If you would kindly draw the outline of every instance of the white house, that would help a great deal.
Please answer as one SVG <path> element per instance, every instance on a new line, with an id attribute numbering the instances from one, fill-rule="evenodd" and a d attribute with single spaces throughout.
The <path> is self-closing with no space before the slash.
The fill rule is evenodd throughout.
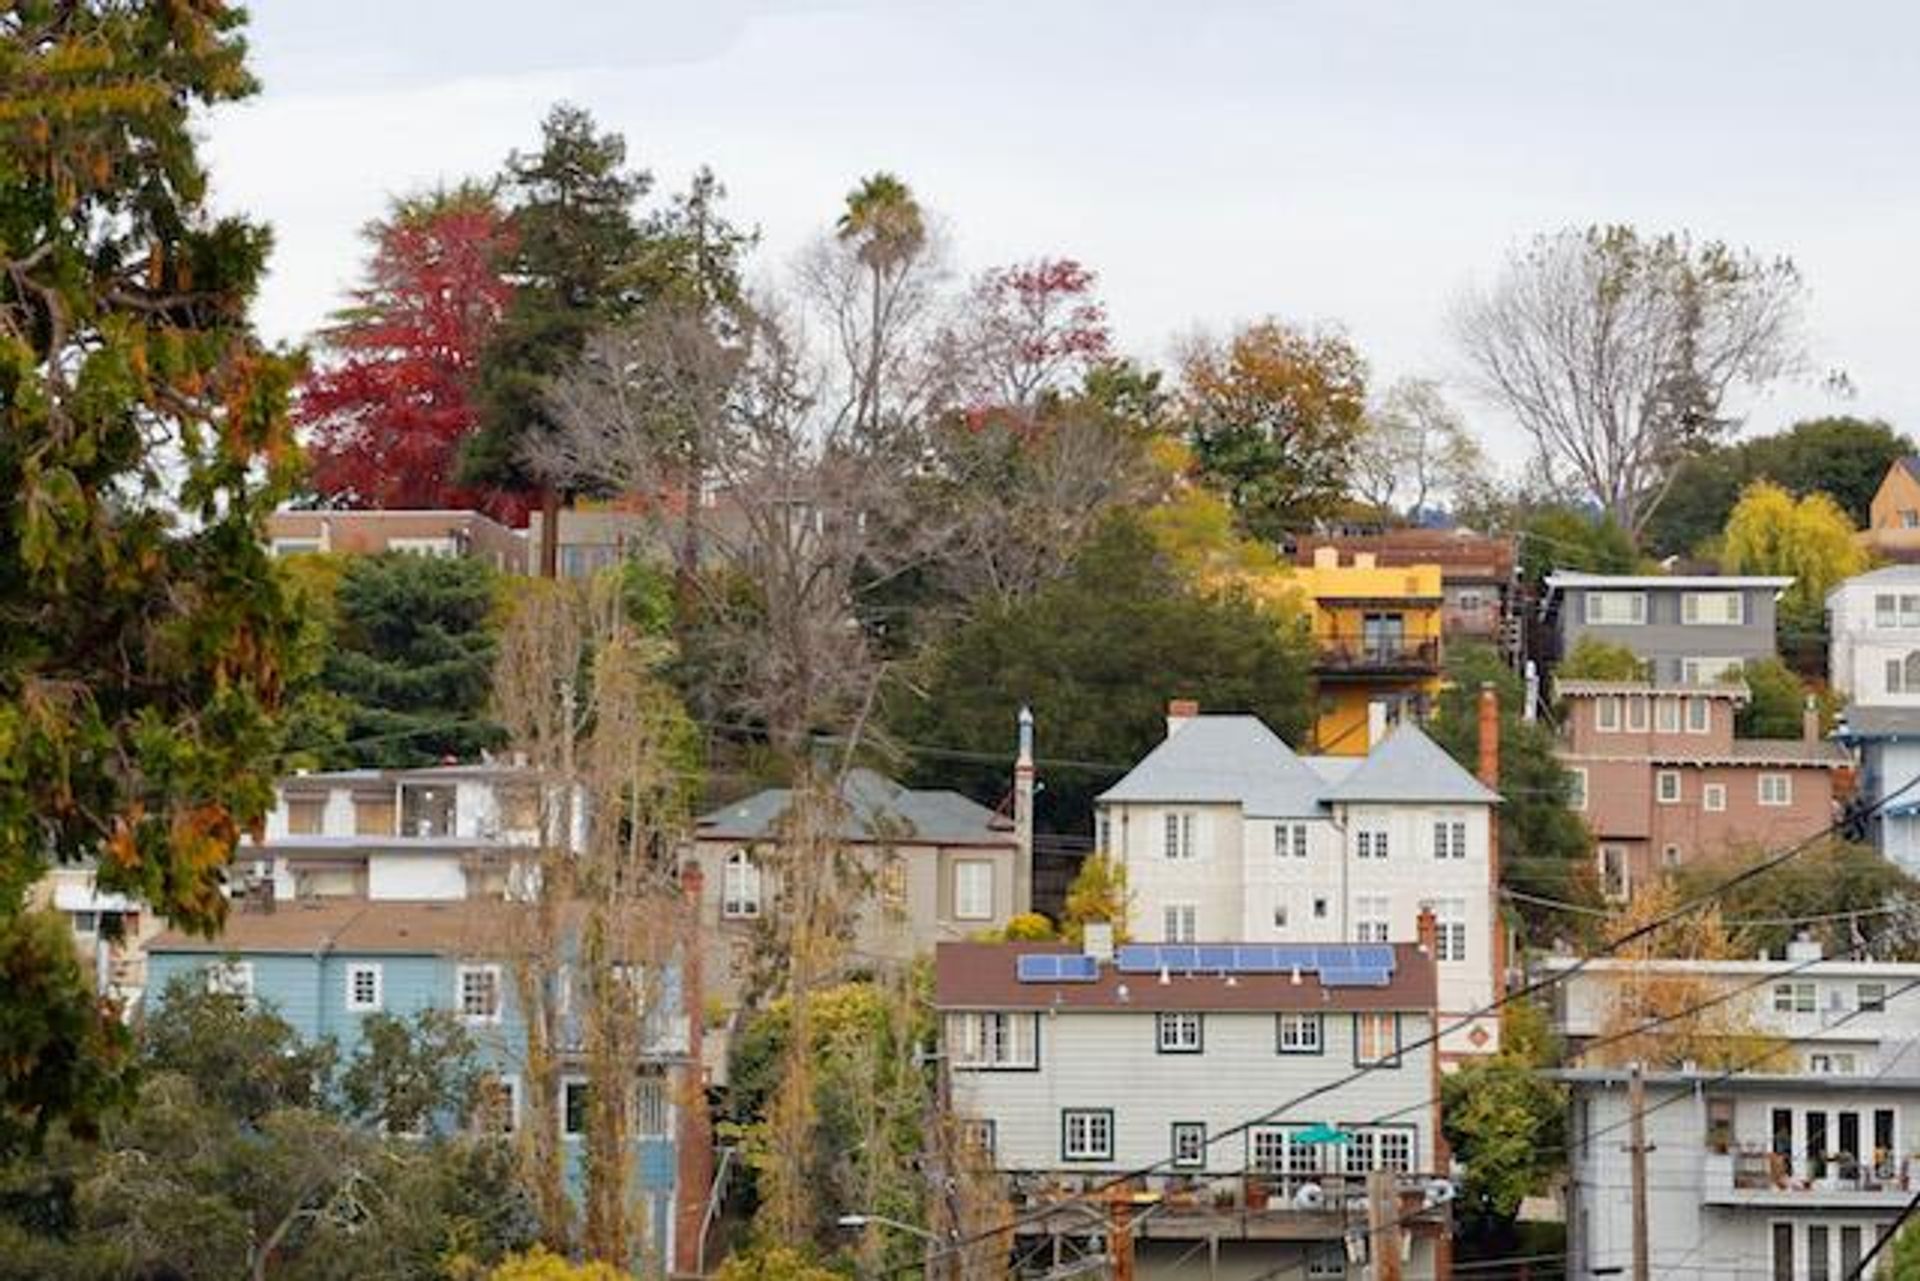
<path id="1" fill-rule="evenodd" d="M 1125 863 L 1130 895 L 1129 922 L 1134 938 L 1163 942 L 1230 941 L 1291 943 L 1412 941 L 1423 907 L 1437 917 L 1440 1013 L 1449 1024 L 1492 1004 L 1500 990 L 1504 963 L 1497 905 L 1496 794 L 1411 723 L 1394 728 L 1363 757 L 1299 757 L 1263 723 L 1249 715 L 1171 715 L 1167 738 L 1096 802 L 1096 847 Z M 1498 1018 L 1484 1018 L 1450 1033 L 1444 1047 L 1449 1055 L 1496 1050 Z"/>
<path id="2" fill-rule="evenodd" d="M 1857 706 L 1920 708 L 1920 565 L 1894 565 L 1847 579 L 1831 590 L 1825 600 L 1830 635 L 1829 672 L 1832 687 Z"/>
<path id="3" fill-rule="evenodd" d="M 1432 1043 L 1436 978 L 1429 944 L 1121 945 L 943 943 L 936 949 L 935 992 L 953 1108 L 996 1170 L 1003 1172 L 1026 1238 L 1084 1239 L 1108 1232 L 1108 1202 L 1089 1193 L 1131 1174 L 1132 1234 L 1141 1275 L 1357 1277 L 1367 1274 L 1349 1256 L 1365 1239 L 1365 1187 L 1370 1171 L 1390 1170 L 1407 1279 L 1433 1277 L 1449 1226 L 1452 1185 L 1441 1176 L 1439 1066 Z"/>

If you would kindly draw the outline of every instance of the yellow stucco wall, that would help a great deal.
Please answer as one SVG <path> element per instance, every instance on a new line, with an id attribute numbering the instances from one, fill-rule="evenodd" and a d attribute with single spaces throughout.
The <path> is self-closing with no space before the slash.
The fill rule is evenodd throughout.
<path id="1" fill-rule="evenodd" d="M 1401 619 L 1401 643 L 1411 649 L 1429 643 L 1436 667 L 1439 658 L 1443 624 L 1441 567 L 1437 565 L 1390 567 L 1330 563 L 1324 554 L 1316 564 L 1295 570 L 1294 581 L 1311 603 L 1313 637 L 1323 656 L 1364 644 L 1365 617 L 1370 614 L 1397 614 Z M 1420 676 L 1340 672 L 1331 663 L 1320 671 L 1318 683 L 1320 710 L 1316 718 L 1314 751 L 1338 755 L 1364 755 L 1368 748 L 1368 709 L 1371 702 L 1423 696 L 1430 702 L 1443 685 L 1438 671 Z"/>

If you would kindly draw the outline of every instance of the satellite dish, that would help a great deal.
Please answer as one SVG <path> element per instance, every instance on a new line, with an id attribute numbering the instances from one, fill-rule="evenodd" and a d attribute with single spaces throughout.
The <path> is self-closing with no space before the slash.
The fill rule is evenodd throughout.
<path id="1" fill-rule="evenodd" d="M 1457 1189 L 1452 1180 L 1443 1178 L 1434 1178 L 1427 1183 L 1424 1190 L 1424 1203 L 1430 1207 L 1446 1205 L 1457 1197 Z"/>
<path id="2" fill-rule="evenodd" d="M 1295 1193 L 1292 1199 L 1294 1207 L 1299 1210 L 1307 1211 L 1318 1210 L 1324 1206 L 1326 1197 L 1323 1187 L 1316 1183 L 1308 1183 L 1301 1186 Z"/>

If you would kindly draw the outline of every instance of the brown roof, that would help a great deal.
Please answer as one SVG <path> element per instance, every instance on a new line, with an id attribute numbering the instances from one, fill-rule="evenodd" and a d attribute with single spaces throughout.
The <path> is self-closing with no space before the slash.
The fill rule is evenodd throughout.
<path id="1" fill-rule="evenodd" d="M 1384 987 L 1323 987 L 1315 973 L 1303 972 L 1297 985 L 1291 973 L 1235 975 L 1231 985 L 1219 973 L 1170 973 L 1163 984 L 1158 974 L 1122 973 L 1105 963 L 1093 982 L 1019 982 L 1016 961 L 1022 955 L 1075 952 L 1069 943 L 939 943 L 935 960 L 935 1005 L 943 1008 L 1104 1010 L 1208 1012 L 1213 1011 L 1373 1010 L 1430 1011 L 1437 1007 L 1437 978 L 1435 962 L 1414 943 L 1394 944 L 1396 963 L 1392 981 Z"/>
<path id="2" fill-rule="evenodd" d="M 1344 563 L 1356 552 L 1372 552 L 1382 567 L 1403 567 L 1419 564 L 1439 564 L 1444 581 L 1510 581 L 1516 564 L 1513 539 L 1448 530 L 1408 529 L 1371 534 L 1338 536 L 1301 535 L 1297 538 L 1293 554 L 1297 564 L 1311 566 L 1316 547 L 1334 547 L 1340 551 Z"/>
<path id="3" fill-rule="evenodd" d="M 314 954 L 322 951 L 424 955 L 458 955 L 501 949 L 507 940 L 508 919 L 514 909 L 501 902 L 488 900 L 410 901 L 341 899 L 282 902 L 271 911 L 243 908 L 236 903 L 219 935 L 210 939 L 170 929 L 146 944 L 147 952 Z"/>

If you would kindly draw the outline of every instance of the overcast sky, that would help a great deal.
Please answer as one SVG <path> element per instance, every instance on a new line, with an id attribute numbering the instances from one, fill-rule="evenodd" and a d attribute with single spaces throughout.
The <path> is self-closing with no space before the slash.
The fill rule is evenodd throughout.
<path id="1" fill-rule="evenodd" d="M 1179 334 L 1265 315 L 1343 326 L 1372 363 L 1378 384 L 1410 373 L 1461 381 L 1445 323 L 1450 300 L 1537 231 L 1602 220 L 1689 231 L 1795 257 L 1811 285 L 1809 318 L 1815 358 L 1849 373 L 1858 393 L 1845 403 L 1809 384 L 1749 406 L 1748 430 L 1764 432 L 1806 412 L 1854 412 L 1920 430 L 1920 363 L 1912 351 L 1920 273 L 1912 243 L 1920 219 L 1920 12 L 1903 5 L 1621 0 L 1571 3 L 1038 0 L 787 0 L 553 0 L 533 6 L 484 0 L 255 0 L 251 40 L 263 94 L 213 115 L 207 126 L 218 203 L 269 220 L 279 244 L 259 315 L 270 338 L 300 340 L 339 300 L 364 255 L 355 231 L 395 194 L 495 171 L 510 149 L 532 147 L 546 106 L 562 97 L 591 109 L 669 189 L 705 162 L 729 185 L 734 215 L 763 229 L 760 269 L 776 273 L 827 222 L 858 175 L 896 170 L 950 227 L 962 269 L 1062 253 L 1097 269 L 1121 348 L 1160 361 Z M 1503 459 L 1524 452 L 1513 431 L 1461 390 L 1455 394 Z"/>

